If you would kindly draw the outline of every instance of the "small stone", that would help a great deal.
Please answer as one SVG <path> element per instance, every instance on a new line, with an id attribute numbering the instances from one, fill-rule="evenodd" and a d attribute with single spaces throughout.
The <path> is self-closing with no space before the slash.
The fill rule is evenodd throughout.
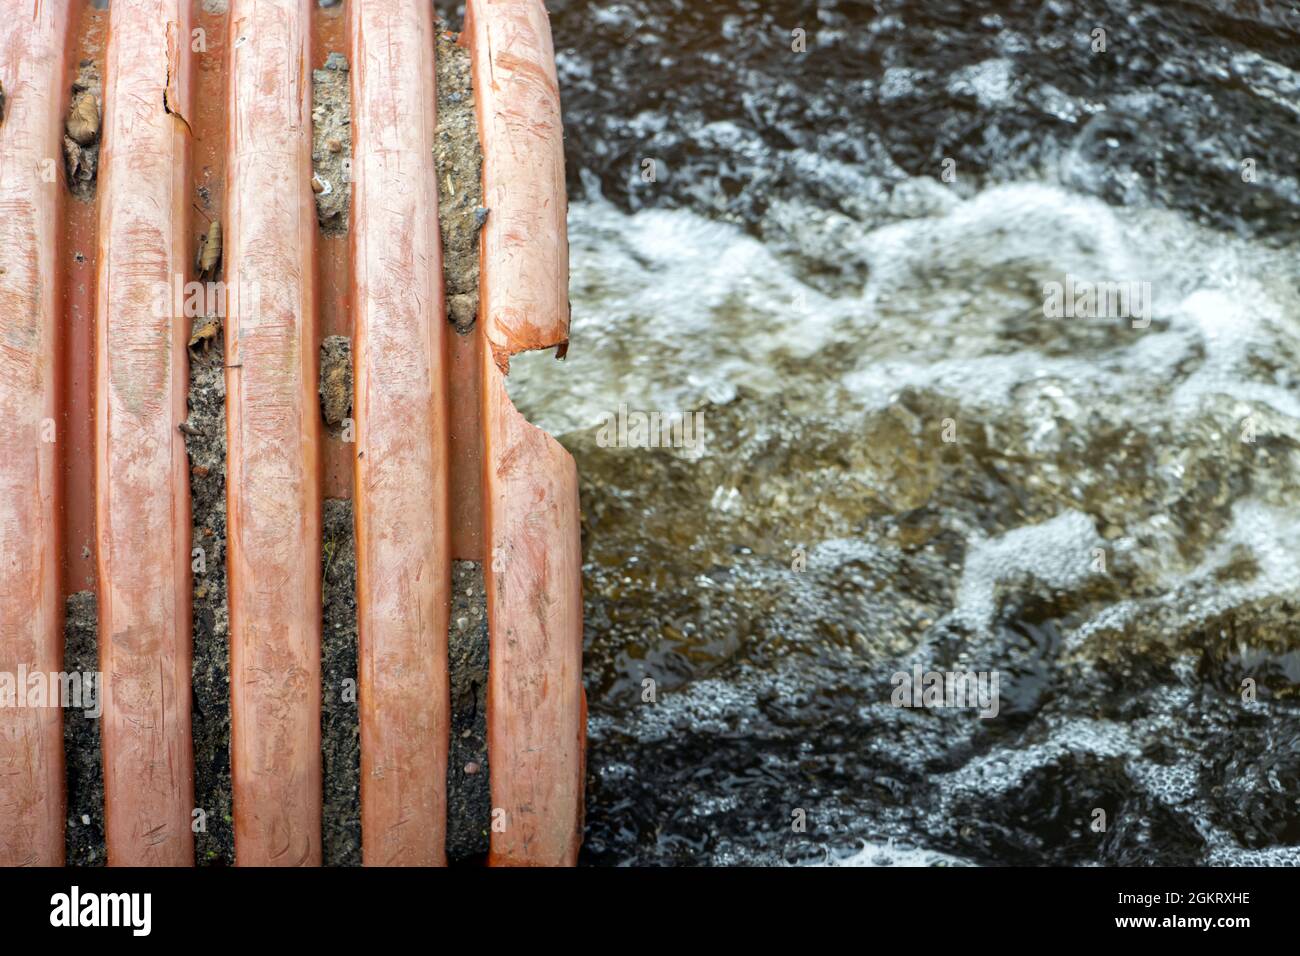
<path id="1" fill-rule="evenodd" d="M 467 775 L 473 775 L 478 773 L 480 769 L 480 765 L 476 762 L 472 761 L 466 764 L 464 770 Z"/>
<path id="2" fill-rule="evenodd" d="M 85 147 L 93 143 L 98 135 L 100 123 L 99 107 L 94 95 L 88 92 L 82 92 L 74 98 L 66 122 L 67 135 L 79 145 Z"/>
<path id="3" fill-rule="evenodd" d="M 447 301 L 448 319 L 458 332 L 464 334 L 472 329 L 476 321 L 478 309 L 478 295 L 474 292 L 449 295 Z"/>

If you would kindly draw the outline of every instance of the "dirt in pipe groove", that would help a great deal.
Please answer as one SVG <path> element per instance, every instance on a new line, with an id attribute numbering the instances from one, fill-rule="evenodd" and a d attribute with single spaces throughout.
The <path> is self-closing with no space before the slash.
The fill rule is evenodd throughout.
<path id="1" fill-rule="evenodd" d="M 512 353 L 566 347 L 568 319 L 564 181 L 558 94 L 547 17 L 540 0 L 468 3 L 465 33 L 456 34 L 421 0 L 320 5 L 303 0 L 120 0 L 108 6 L 70 0 L 37 5 L 35 18 L 1 22 L 0 180 L 0 533 L 0 673 L 85 674 L 86 690 L 76 702 L 0 710 L 0 865 L 435 865 L 482 858 L 499 865 L 572 865 L 581 837 L 584 728 L 576 476 L 571 458 L 514 410 L 502 384 Z"/>

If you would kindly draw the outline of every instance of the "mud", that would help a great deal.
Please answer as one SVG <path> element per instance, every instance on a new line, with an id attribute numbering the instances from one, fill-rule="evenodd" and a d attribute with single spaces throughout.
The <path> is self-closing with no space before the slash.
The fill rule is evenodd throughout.
<path id="1" fill-rule="evenodd" d="M 489 657 L 489 644 L 482 564 L 478 562 L 454 561 L 452 572 L 452 593 L 449 633 L 449 668 L 451 692 L 451 725 L 447 780 L 447 856 L 452 862 L 480 857 L 488 852 L 491 815 L 486 728 L 486 704 Z"/>
<path id="2" fill-rule="evenodd" d="M 324 68 L 313 70 L 312 157 L 314 176 L 313 184 L 319 224 L 326 235 L 341 235 L 347 232 L 349 223 L 351 154 L 350 97 L 347 59 L 340 53 L 332 52 L 327 57 Z"/>
<path id="3" fill-rule="evenodd" d="M 454 561 L 452 571 L 452 595 L 449 624 L 449 673 L 451 689 L 451 728 L 447 780 L 447 853 L 451 862 L 481 858 L 488 850 L 490 819 L 490 781 L 486 743 L 486 703 L 489 651 L 483 572 L 480 562 Z M 434 156 L 439 194 L 439 215 L 448 321 L 461 336 L 473 332 L 478 310 L 479 255 L 478 232 L 487 214 L 482 206 L 481 157 L 471 80 L 471 57 L 443 21 L 436 22 L 437 121 Z"/>
<path id="4" fill-rule="evenodd" d="M 456 44 L 456 35 L 446 30 L 446 24 L 439 21 L 436 55 L 437 91 L 437 125 L 435 139 L 435 157 L 439 194 L 439 214 L 448 319 L 461 335 L 473 329 L 478 309 L 479 254 L 478 232 L 487 214 L 482 204 L 481 173 L 481 155 L 472 89 L 469 52 Z"/>
<path id="5" fill-rule="evenodd" d="M 106 864 L 105 838 L 103 828 L 103 784 L 99 720 L 87 716 L 84 709 L 67 708 L 64 713 L 65 770 L 67 793 L 66 864 L 80 866 L 96 866 Z M 97 643 L 97 605 L 95 592 L 87 590 L 70 595 L 66 600 L 64 671 L 70 673 L 97 673 L 99 669 Z"/>
<path id="6" fill-rule="evenodd" d="M 223 339 L 217 324 L 215 336 L 199 338 L 190 352 L 189 414 L 184 435 L 191 471 L 193 606 L 193 692 L 192 729 L 194 749 L 196 807 L 205 811 L 204 828 L 195 834 L 197 865 L 234 865 L 233 822 L 231 800 L 229 666 L 229 625 L 226 571 L 226 454 L 225 389 Z M 217 320 L 209 317 L 194 320 L 195 331 L 213 327 Z"/>
<path id="7" fill-rule="evenodd" d="M 355 866 L 361 864 L 361 835 L 359 801 L 360 753 L 357 693 L 357 645 L 356 562 L 352 501 L 328 498 L 323 505 L 323 608 L 321 654 L 322 688 L 322 713 L 323 821 L 322 836 L 323 864 L 329 866 Z"/>
<path id="8" fill-rule="evenodd" d="M 66 179 L 69 190 L 77 199 L 89 202 L 95 198 L 100 136 L 100 118 L 102 114 L 102 83 L 96 61 L 86 59 L 79 64 L 78 75 L 72 86 L 69 115 L 66 122 L 63 143 Z"/>
<path id="9" fill-rule="evenodd" d="M 324 421 L 335 437 L 339 437 L 344 421 L 352 415 L 353 375 L 350 340 L 347 336 L 335 335 L 326 337 L 322 342 L 320 350 L 320 370 L 319 393 Z"/>

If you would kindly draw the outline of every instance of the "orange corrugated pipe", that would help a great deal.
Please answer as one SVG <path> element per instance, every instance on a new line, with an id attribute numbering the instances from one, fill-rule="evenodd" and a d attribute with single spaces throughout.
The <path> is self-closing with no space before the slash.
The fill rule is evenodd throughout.
<path id="1" fill-rule="evenodd" d="M 56 446 L 59 422 L 55 357 L 59 316 L 57 238 L 61 177 L 64 64 L 69 18 L 67 0 L 55 0 L 0 15 L 0 83 L 6 98 L 0 129 L 0 669 L 16 681 L 22 672 L 47 674 L 61 670 L 63 653 L 59 526 L 60 494 Z M 62 865 L 64 858 L 64 808 L 62 714 L 58 707 L 0 707 L 0 865 Z"/>
<path id="2" fill-rule="evenodd" d="M 470 0 L 463 42 L 472 56 L 488 219 L 481 235 L 480 316 L 473 336 L 455 336 L 445 322 L 432 136 L 435 128 L 433 22 L 422 0 L 350 3 L 355 185 L 352 232 L 357 438 L 354 468 L 358 561 L 364 858 L 368 864 L 444 863 L 448 715 L 447 624 L 452 557 L 483 562 L 491 637 L 488 719 L 492 801 L 492 865 L 573 865 L 581 838 L 585 716 L 576 468 L 565 450 L 516 412 L 503 385 L 512 354 L 566 345 L 569 316 L 562 132 L 550 29 L 541 0 Z M 316 866 L 321 860 L 320 648 L 321 428 L 317 399 L 316 230 L 310 150 L 311 0 L 233 0 L 229 16 L 225 236 L 229 579 L 234 817 L 237 863 Z M 186 418 L 186 318 L 156 304 L 189 270 L 190 5 L 183 0 L 124 0 L 110 9 L 98 226 L 95 471 L 108 853 L 112 864 L 191 864 L 189 473 L 178 427 Z M 56 376 L 58 179 L 41 173 L 61 157 L 68 5 L 57 1 L 0 22 L 0 78 L 7 100 L 0 131 L 0 409 L 0 670 L 59 670 L 62 653 L 57 470 L 51 427 L 58 417 Z M 60 710 L 0 710 L 0 863 L 62 863 L 64 801 Z"/>
<path id="3" fill-rule="evenodd" d="M 226 325 L 228 594 L 230 627 L 232 785 L 236 862 L 240 865 L 319 865 L 321 861 L 320 637 L 321 619 L 321 533 L 320 414 L 317 396 L 318 363 L 314 287 L 315 218 L 311 160 L 310 0 L 233 0 L 229 14 L 228 139 L 224 264 L 228 310 Z"/>
<path id="4" fill-rule="evenodd" d="M 130 0 L 110 6 L 98 201 L 100 217 L 96 309 L 96 507 L 100 670 L 104 674 L 102 730 L 106 848 L 110 865 L 192 865 L 193 757 L 191 734 L 191 680 L 190 507 L 187 454 L 179 427 L 187 416 L 187 321 L 175 308 L 174 291 L 185 280 L 192 258 L 187 236 L 189 181 L 189 3 L 184 0 Z"/>
<path id="5" fill-rule="evenodd" d="M 435 126 L 435 38 L 428 0 L 395 0 L 379 3 L 353 1 L 349 6 L 354 191 L 351 210 L 356 436 L 353 497 L 356 533 L 363 859 L 367 865 L 445 865 L 446 777 L 450 720 L 447 642 L 450 582 L 447 371 L 438 195 L 432 152 Z"/>

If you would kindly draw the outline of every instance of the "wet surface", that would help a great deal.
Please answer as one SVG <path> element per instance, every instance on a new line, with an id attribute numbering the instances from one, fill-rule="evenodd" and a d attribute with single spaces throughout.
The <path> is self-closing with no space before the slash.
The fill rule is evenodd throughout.
<path id="1" fill-rule="evenodd" d="M 1224 229 L 1285 238 L 1300 224 L 1300 192 L 1292 160 L 1300 145 L 1296 114 L 1300 10 L 1288 2 L 1095 0 L 995 2 L 972 7 L 956 0 L 774 3 L 732 0 L 704 5 L 658 0 L 602 4 L 560 0 L 551 6 L 564 97 L 571 196 L 581 196 L 581 170 L 596 174 L 607 197 L 626 208 L 685 206 L 779 229 L 780 206 L 795 197 L 860 218 L 875 215 L 892 188 L 914 176 L 939 176 L 944 158 L 953 158 L 962 179 L 1005 181 L 1052 171 L 1073 188 L 1114 201 L 1155 203 Z M 1245 158 L 1257 160 L 1258 190 L 1231 187 Z M 660 159 L 657 181 L 649 185 L 642 178 L 642 159 Z M 793 52 L 795 29 L 805 30 L 804 53 Z M 1105 31 L 1106 51 L 1093 52 L 1097 29 Z"/>
<path id="2" fill-rule="evenodd" d="M 552 3 L 567 132 L 574 325 L 568 361 L 518 361 L 509 385 L 520 410 L 575 452 L 582 480 L 590 739 L 586 863 L 1252 864 L 1300 862 L 1300 523 L 1300 258 L 1300 195 L 1291 158 L 1300 153 L 1300 18 L 1286 4 L 996 3 L 972 13 L 950 3 L 642 3 Z M 998 672 L 999 711 L 893 706 L 897 673 Z M 703 415 L 703 433 L 685 448 L 618 447 L 618 410 Z M 1107 282 L 1145 298 L 1144 315 L 1085 309 L 1068 317 L 1048 309 L 1049 289 Z M 792 52 L 792 29 L 803 26 L 807 52 Z"/>

